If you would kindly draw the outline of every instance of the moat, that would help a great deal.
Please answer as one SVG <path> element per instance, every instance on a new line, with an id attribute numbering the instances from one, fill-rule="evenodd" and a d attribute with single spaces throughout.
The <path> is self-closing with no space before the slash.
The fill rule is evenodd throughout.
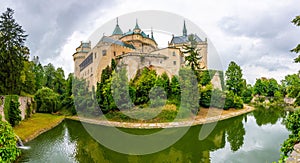
<path id="1" fill-rule="evenodd" d="M 218 122 L 217 126 L 207 138 L 203 140 L 199 140 L 198 138 L 202 125 L 193 126 L 188 131 L 181 139 L 171 146 L 162 151 L 156 153 L 145 155 L 128 155 L 119 153 L 111 150 L 100 144 L 87 133 L 80 122 L 72 120 L 64 120 L 61 124 L 49 131 L 39 136 L 35 139 L 24 145 L 32 147 L 28 150 L 24 150 L 18 162 L 167 162 L 258 162 L 270 162 L 277 161 L 280 156 L 280 144 L 287 138 L 289 133 L 282 123 L 286 113 L 272 110 L 258 109 L 253 112 Z M 126 129 L 122 128 L 121 130 L 129 133 L 140 134 L 145 134 L 159 131 L 159 129 Z M 97 129 L 102 128 L 101 131 L 107 127 L 96 125 L 92 125 Z M 172 128 L 171 130 L 176 130 L 176 128 Z"/>

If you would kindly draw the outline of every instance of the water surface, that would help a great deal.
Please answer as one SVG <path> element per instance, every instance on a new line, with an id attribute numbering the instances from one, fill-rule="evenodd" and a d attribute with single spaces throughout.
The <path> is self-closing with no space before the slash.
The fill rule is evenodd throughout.
<path id="1" fill-rule="evenodd" d="M 218 162 L 257 162 L 270 162 L 277 161 L 280 156 L 280 146 L 287 137 L 289 133 L 282 123 L 283 118 L 285 114 L 271 109 L 257 109 L 254 112 L 218 122 L 217 126 L 205 140 L 200 141 L 198 138 L 202 125 L 195 126 L 191 127 L 187 133 L 178 141 L 167 149 L 156 153 L 144 155 L 129 155 L 118 153 L 107 148 L 95 141 L 85 130 L 80 122 L 71 120 L 66 120 L 56 127 L 49 131 L 44 133 L 32 141 L 24 144 L 32 148 L 28 150 L 24 150 L 19 162 L 57 162 L 61 163 L 66 162 L 141 162 Z M 121 130 L 134 134 L 149 134 L 160 130 L 158 129 L 151 130 L 147 129 L 123 129 Z M 101 127 L 105 129 L 106 127 L 93 125 L 97 128 Z"/>

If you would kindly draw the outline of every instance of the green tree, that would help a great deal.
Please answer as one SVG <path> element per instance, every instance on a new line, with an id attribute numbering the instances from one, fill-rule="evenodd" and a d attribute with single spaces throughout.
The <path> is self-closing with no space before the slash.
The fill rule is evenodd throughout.
<path id="1" fill-rule="evenodd" d="M 293 24 L 297 26 L 300 26 L 300 15 L 298 16 L 296 16 L 292 21 Z M 298 44 L 295 48 L 290 51 L 292 52 L 299 53 L 300 51 L 300 44 Z M 298 57 L 293 60 L 297 63 L 299 63 L 300 61 L 300 55 L 298 55 Z"/>
<path id="2" fill-rule="evenodd" d="M 35 84 L 34 82 L 36 90 L 41 89 L 45 84 L 45 75 L 43 66 L 39 63 L 35 63 L 33 69 L 35 81 Z"/>
<path id="3" fill-rule="evenodd" d="M 253 93 L 253 89 L 251 85 L 249 84 L 245 87 L 247 88 L 243 91 L 242 96 L 242 98 L 243 102 L 248 104 L 249 103 L 250 103 L 253 97 L 252 95 Z"/>
<path id="4" fill-rule="evenodd" d="M 284 123 L 285 123 L 286 127 L 290 132 L 291 130 L 291 134 L 290 134 L 288 139 L 286 139 L 282 145 L 281 150 L 281 158 L 280 160 L 284 162 L 285 160 L 288 156 L 293 150 L 293 148 L 295 144 L 300 142 L 300 110 L 298 110 L 294 112 L 289 114 Z"/>
<path id="5" fill-rule="evenodd" d="M 24 66 L 24 61 L 28 59 L 29 49 L 24 45 L 26 40 L 27 36 L 21 26 L 17 23 L 13 17 L 14 11 L 8 7 L 7 9 L 0 17 L 0 65 L 1 63 L 0 70 L 0 94 L 19 94 L 21 87 L 21 81 L 20 77 Z"/>
<path id="6" fill-rule="evenodd" d="M 267 88 L 268 86 L 265 78 L 260 78 L 262 79 L 257 79 L 254 85 L 253 90 L 254 88 L 254 93 L 255 95 L 259 95 L 266 96 L 267 94 Z"/>
<path id="7" fill-rule="evenodd" d="M 288 97 L 297 98 L 295 97 L 299 96 L 300 88 L 300 70 L 298 74 L 294 74 L 285 76 L 285 78 L 286 79 L 282 80 L 282 84 L 286 93 Z"/>
<path id="8" fill-rule="evenodd" d="M 134 106 L 133 105 L 133 104 L 130 97 L 130 92 L 128 81 L 127 72 L 125 68 L 121 68 L 120 70 L 113 72 L 111 85 L 112 93 L 114 100 L 119 110 L 124 109 L 128 109 Z"/>
<path id="9" fill-rule="evenodd" d="M 242 77 L 242 70 L 235 62 L 231 61 L 225 74 L 226 76 L 226 84 L 227 90 L 232 91 L 234 91 L 232 92 L 240 97 L 244 89 L 244 79 Z"/>
<path id="10" fill-rule="evenodd" d="M 36 91 L 36 87 L 35 83 L 36 83 L 34 71 L 34 63 L 31 61 L 24 61 L 24 67 L 21 73 L 21 81 L 22 83 L 21 92 L 25 92 L 24 93 L 33 95 Z"/>
<path id="11" fill-rule="evenodd" d="M 134 84 L 134 85 L 136 89 L 136 99 L 135 104 L 139 105 L 140 104 L 144 104 L 148 103 L 149 99 L 149 93 L 151 89 L 155 84 L 156 78 L 157 76 L 155 71 L 154 70 L 150 70 L 146 68 L 145 67 L 142 71 L 141 75 L 138 77 Z"/>
<path id="12" fill-rule="evenodd" d="M 55 72 L 53 81 L 54 85 L 54 91 L 61 95 L 62 94 L 63 94 L 65 90 L 66 82 L 64 74 L 64 70 L 61 68 L 57 68 Z"/>
<path id="13" fill-rule="evenodd" d="M 200 62 L 202 58 L 202 56 L 200 54 L 200 49 L 199 49 L 195 46 L 190 46 L 184 45 L 184 52 L 182 53 L 186 54 L 185 59 L 185 64 L 189 66 L 190 66 L 193 71 L 202 69 L 204 68 L 200 66 Z"/>
<path id="14" fill-rule="evenodd" d="M 180 101 L 181 95 L 180 89 L 180 85 L 178 80 L 178 76 L 174 76 L 171 78 L 170 89 L 168 96 L 168 99 L 170 99 L 174 100 L 176 106 L 177 105 L 178 105 Z"/>
<path id="15" fill-rule="evenodd" d="M 59 95 L 52 90 L 52 89 L 46 87 L 42 87 L 44 88 L 39 89 L 36 93 L 34 98 L 37 104 L 37 112 L 53 113 L 57 111 L 58 111 L 59 101 Z"/>
<path id="16" fill-rule="evenodd" d="M 189 110 L 196 115 L 199 109 L 199 97 L 200 99 L 198 85 L 197 79 L 193 71 L 190 70 L 192 69 L 186 68 L 181 68 L 179 71 L 179 80 L 181 91 L 181 101 L 180 105 L 183 110 Z"/>
<path id="17" fill-rule="evenodd" d="M 20 104 L 14 97 L 13 99 L 11 99 L 10 103 L 10 107 L 8 111 L 9 118 L 9 122 L 13 127 L 18 124 L 21 120 L 21 112 L 19 108 Z"/>
<path id="18" fill-rule="evenodd" d="M 47 64 L 49 65 L 44 66 L 44 70 L 45 82 L 45 86 L 53 90 L 54 90 L 55 86 L 55 75 L 56 71 L 54 65 L 51 63 Z"/>

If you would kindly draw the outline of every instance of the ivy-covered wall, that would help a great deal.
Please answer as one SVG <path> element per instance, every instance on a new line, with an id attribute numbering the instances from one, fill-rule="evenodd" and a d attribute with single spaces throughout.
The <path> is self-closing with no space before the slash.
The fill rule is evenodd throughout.
<path id="1" fill-rule="evenodd" d="M 19 102 L 20 104 L 19 108 L 21 112 L 21 116 L 22 120 L 28 117 L 30 117 L 31 114 L 35 112 L 35 102 L 34 102 L 32 97 L 28 97 L 13 95 L 7 95 L 5 96 L 0 96 L 0 118 L 2 115 L 2 121 L 7 121 L 8 113 L 8 108 L 10 107 L 9 105 L 11 100 L 13 99 Z"/>

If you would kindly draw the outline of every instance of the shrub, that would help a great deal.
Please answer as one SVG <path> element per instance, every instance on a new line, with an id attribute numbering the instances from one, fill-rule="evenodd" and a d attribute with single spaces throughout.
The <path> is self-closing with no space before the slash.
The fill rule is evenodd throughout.
<path id="1" fill-rule="evenodd" d="M 21 151 L 16 147 L 17 139 L 16 141 L 15 135 L 11 126 L 6 122 L 0 121 L 0 162 L 12 162 L 16 160 L 17 158 L 21 153 Z"/>
<path id="2" fill-rule="evenodd" d="M 13 99 L 10 101 L 10 105 L 8 113 L 9 117 L 9 122 L 13 127 L 18 124 L 21 120 L 21 115 L 20 117 L 21 112 L 19 108 L 20 104 L 17 100 L 16 102 L 15 99 Z"/>
<path id="3" fill-rule="evenodd" d="M 59 104 L 58 97 L 60 96 L 51 89 L 47 87 L 42 87 L 44 88 L 39 89 L 35 95 L 35 97 L 34 98 L 37 104 L 37 112 L 42 112 L 49 113 L 56 112 L 58 109 Z"/>
<path id="4" fill-rule="evenodd" d="M 19 123 L 20 120 L 21 122 L 21 115 L 20 117 L 21 111 L 19 109 L 20 103 L 19 105 L 19 101 L 18 103 L 19 96 L 15 95 L 8 95 L 5 97 L 4 108 L 4 114 L 6 121 L 7 121 L 13 126 L 14 126 Z"/>

